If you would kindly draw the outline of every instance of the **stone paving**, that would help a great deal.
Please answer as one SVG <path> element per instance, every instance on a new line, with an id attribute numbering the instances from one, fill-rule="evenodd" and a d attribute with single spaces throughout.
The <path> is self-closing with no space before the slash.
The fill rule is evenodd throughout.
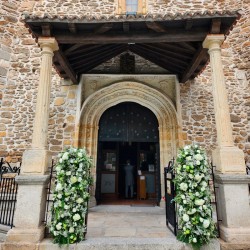
<path id="1" fill-rule="evenodd" d="M 88 219 L 88 226 L 87 239 L 103 237 L 122 237 L 145 238 L 175 238 L 174 236 L 166 226 L 166 221 L 165 212 L 163 208 L 157 207 L 138 206 L 133 206 L 105 205 L 101 205 L 90 209 Z"/>

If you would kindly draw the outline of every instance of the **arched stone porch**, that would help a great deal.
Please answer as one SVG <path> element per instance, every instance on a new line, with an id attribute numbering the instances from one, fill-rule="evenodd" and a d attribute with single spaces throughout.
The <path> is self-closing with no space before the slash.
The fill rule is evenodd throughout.
<path id="1" fill-rule="evenodd" d="M 84 102 L 81 110 L 77 127 L 76 136 L 78 139 L 77 146 L 86 148 L 88 152 L 93 158 L 94 167 L 92 171 L 95 180 L 97 156 L 98 130 L 98 126 L 100 118 L 104 111 L 113 106 L 123 102 L 135 102 L 151 110 L 155 115 L 159 124 L 159 134 L 160 156 L 160 170 L 163 174 L 163 169 L 171 158 L 176 154 L 176 150 L 179 145 L 179 134 L 178 132 L 179 126 L 176 109 L 170 98 L 153 88 L 141 83 L 133 81 L 122 81 L 103 88 L 89 96 Z M 162 194 L 164 189 L 163 180 L 163 176 L 162 174 L 161 179 Z M 95 190 L 93 190 L 93 195 Z"/>

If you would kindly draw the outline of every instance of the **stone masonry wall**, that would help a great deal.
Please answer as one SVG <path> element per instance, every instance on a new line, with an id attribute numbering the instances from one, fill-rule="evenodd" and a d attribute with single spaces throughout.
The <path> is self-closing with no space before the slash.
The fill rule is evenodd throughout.
<path id="1" fill-rule="evenodd" d="M 21 16 L 25 11 L 40 16 L 44 14 L 66 16 L 78 15 L 105 16 L 116 14 L 117 6 L 117 0 L 37 0 L 32 1 L 28 0 L 19 1 L 13 0 L 0 0 L 0 156 L 10 156 L 11 161 L 17 161 L 21 156 L 23 151 L 30 146 L 36 99 L 37 87 L 39 76 L 40 52 L 39 48 L 21 21 Z M 242 16 L 223 44 L 223 62 L 227 86 L 235 144 L 242 148 L 250 162 L 250 101 L 249 92 L 250 64 L 249 60 L 250 50 L 250 0 L 223 0 L 219 1 L 213 0 L 147 0 L 147 11 L 152 14 L 171 13 L 180 13 L 202 11 L 241 10 Z M 210 74 L 209 65 L 200 76 L 193 80 L 181 85 L 181 96 L 183 127 L 185 143 L 197 142 L 206 147 L 209 152 L 215 147 L 216 138 Z M 76 86 L 62 86 L 61 80 L 54 70 L 51 97 L 51 107 L 49 125 L 49 148 L 55 153 L 61 150 L 65 146 L 73 143 L 76 106 L 76 98 L 77 90 Z M 96 72 L 104 70 L 108 74 L 116 63 L 117 58 L 105 64 L 96 68 Z M 140 67 L 144 70 L 147 62 L 143 62 Z M 151 73 L 160 73 L 156 67 Z M 149 69 L 152 69 L 152 65 L 147 64 Z"/>

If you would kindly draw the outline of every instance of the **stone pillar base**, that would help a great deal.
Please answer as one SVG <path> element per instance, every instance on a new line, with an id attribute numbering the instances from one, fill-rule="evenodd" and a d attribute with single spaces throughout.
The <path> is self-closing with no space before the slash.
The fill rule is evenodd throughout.
<path id="1" fill-rule="evenodd" d="M 94 196 L 90 196 L 89 202 L 88 205 L 89 208 L 95 207 L 97 204 L 96 200 Z"/>
<path id="2" fill-rule="evenodd" d="M 246 169 L 244 159 L 244 155 L 243 151 L 236 147 L 232 146 L 233 147 L 217 147 L 213 152 L 212 156 L 213 160 L 213 164 L 216 166 L 216 170 L 222 173 L 234 173 L 238 174 L 240 173 L 244 174 L 246 173 Z"/>
<path id="3" fill-rule="evenodd" d="M 49 180 L 49 175 L 21 175 L 16 177 L 16 181 L 18 184 L 18 189 L 16 209 L 15 213 L 14 222 L 14 228 L 9 231 L 7 235 L 6 242 L 12 243 L 23 242 L 38 242 L 44 238 L 44 229 L 45 227 L 43 223 L 45 215 L 46 196 L 47 192 L 46 188 Z"/>
<path id="4" fill-rule="evenodd" d="M 31 150 L 26 150 L 23 155 L 23 161 L 22 163 L 21 174 L 43 174 L 47 173 L 48 169 L 48 165 L 49 167 L 51 164 L 51 155 L 50 151 L 43 149 L 29 149 Z"/>
<path id="5" fill-rule="evenodd" d="M 225 241 L 231 243 L 239 243 L 243 244 L 244 243 L 249 243 L 250 245 L 250 224 L 249 227 L 248 227 L 228 228 L 222 225 L 220 225 L 220 238 Z"/>
<path id="6" fill-rule="evenodd" d="M 34 228 L 30 229 L 24 228 L 26 229 L 18 229 L 14 228 L 9 231 L 7 235 L 5 243 L 23 242 L 36 243 L 41 241 L 44 237 L 45 230 L 45 226 L 41 226 L 38 228 Z"/>
<path id="7" fill-rule="evenodd" d="M 215 186 L 218 187 L 216 192 L 217 194 L 218 217 L 221 221 L 220 226 L 220 236 L 224 241 L 233 243 L 245 241 L 250 243 L 250 213 L 249 194 L 249 190 L 250 176 L 245 175 L 227 174 L 215 174 Z"/>

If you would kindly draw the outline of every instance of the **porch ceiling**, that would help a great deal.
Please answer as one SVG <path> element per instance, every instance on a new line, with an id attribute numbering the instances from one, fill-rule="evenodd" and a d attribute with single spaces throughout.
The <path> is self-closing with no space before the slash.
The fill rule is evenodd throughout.
<path id="1" fill-rule="evenodd" d="M 36 38 L 43 36 L 51 36 L 55 37 L 59 45 L 59 51 L 55 52 L 54 61 L 54 66 L 61 77 L 71 79 L 76 84 L 80 75 L 89 72 L 90 70 L 125 51 L 130 51 L 148 60 L 165 69 L 172 74 L 178 75 L 180 81 L 183 82 L 192 79 L 202 71 L 209 59 L 207 49 L 202 48 L 202 44 L 207 34 L 228 34 L 233 25 L 240 16 L 237 12 L 219 12 L 211 13 L 207 12 L 205 13 L 188 13 L 181 15 L 173 15 L 121 16 L 101 17 L 97 18 L 93 17 L 69 17 L 49 16 L 39 17 L 28 15 L 24 16 L 24 21 L 32 34 Z"/>

